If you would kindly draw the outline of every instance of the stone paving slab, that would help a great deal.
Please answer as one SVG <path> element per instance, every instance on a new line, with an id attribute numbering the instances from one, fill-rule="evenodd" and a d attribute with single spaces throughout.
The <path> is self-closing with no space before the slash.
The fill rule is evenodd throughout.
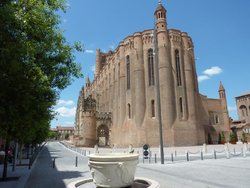
<path id="1" fill-rule="evenodd" d="M 167 160 L 164 165 L 158 163 L 156 164 L 152 163 L 150 164 L 146 161 L 143 163 L 139 163 L 136 171 L 136 176 L 152 179 L 160 183 L 161 188 L 199 188 L 209 188 L 207 187 L 216 188 L 225 188 L 223 187 L 232 188 L 236 187 L 243 188 L 248 188 L 250 184 L 249 172 L 250 172 L 250 156 L 244 157 L 241 156 L 228 159 L 224 158 L 216 159 L 196 160 L 187 162 L 185 160 L 173 162 Z M 10 188 L 14 187 L 21 188 L 25 187 L 26 188 L 61 188 L 66 187 L 71 182 L 82 179 L 91 177 L 89 170 L 87 157 L 74 152 L 57 142 L 50 142 L 45 145 L 31 171 L 24 167 L 18 167 L 16 173 L 20 173 L 20 179 L 14 183 L 12 182 L 0 182 L 0 188 Z M 53 168 L 53 161 L 55 158 L 55 168 Z M 77 167 L 75 166 L 76 158 L 78 162 Z M 94 148 L 89 148 L 92 152 Z M 156 147 L 154 151 L 158 151 Z M 185 150 L 186 148 L 181 149 Z"/>

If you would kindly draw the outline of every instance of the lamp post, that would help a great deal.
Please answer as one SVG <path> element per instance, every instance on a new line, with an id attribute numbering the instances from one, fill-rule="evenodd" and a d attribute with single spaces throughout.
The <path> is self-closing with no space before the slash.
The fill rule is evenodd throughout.
<path id="1" fill-rule="evenodd" d="M 155 63 L 155 67 L 156 69 L 155 74 L 157 86 L 157 102 L 158 112 L 159 128 L 160 146 L 160 154 L 161 164 L 164 164 L 164 155 L 163 138 L 162 123 L 161 110 L 161 106 L 160 89 L 159 75 L 158 62 L 158 45 L 156 33 L 156 29 L 154 25 L 153 36 L 154 41 L 153 46 Z"/>

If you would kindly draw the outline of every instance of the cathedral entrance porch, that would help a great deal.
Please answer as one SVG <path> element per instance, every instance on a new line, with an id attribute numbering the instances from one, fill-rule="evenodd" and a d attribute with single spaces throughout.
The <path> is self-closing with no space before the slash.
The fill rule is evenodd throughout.
<path id="1" fill-rule="evenodd" d="M 109 129 L 107 125 L 103 124 L 101 125 L 97 128 L 97 141 L 98 145 L 103 147 L 108 146 L 109 146 Z"/>

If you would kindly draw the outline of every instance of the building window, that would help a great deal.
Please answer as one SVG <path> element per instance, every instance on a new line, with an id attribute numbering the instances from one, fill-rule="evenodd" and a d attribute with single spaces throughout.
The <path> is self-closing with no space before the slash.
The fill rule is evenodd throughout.
<path id="1" fill-rule="evenodd" d="M 247 107 L 245 105 L 241 105 L 240 108 L 242 115 L 242 117 L 248 116 Z"/>
<path id="2" fill-rule="evenodd" d="M 151 116 L 154 117 L 155 117 L 155 101 L 153 100 L 151 100 Z"/>
<path id="3" fill-rule="evenodd" d="M 182 85 L 181 74 L 180 59 L 179 55 L 179 51 L 177 50 L 175 50 L 175 56 L 176 70 L 177 84 L 177 86 L 181 86 Z"/>
<path id="4" fill-rule="evenodd" d="M 130 87 L 130 59 L 129 54 L 126 58 L 127 72 L 127 88 L 129 91 Z"/>
<path id="5" fill-rule="evenodd" d="M 219 119 L 218 115 L 215 115 L 215 124 L 218 124 L 219 123 Z"/>
<path id="6" fill-rule="evenodd" d="M 128 104 L 128 118 L 131 119 L 131 107 L 129 103 Z"/>
<path id="7" fill-rule="evenodd" d="M 120 63 L 118 63 L 118 80 L 120 77 Z"/>
<path id="8" fill-rule="evenodd" d="M 154 62 L 153 55 L 153 51 L 154 50 L 150 49 L 148 51 L 148 72 L 149 82 L 149 86 L 154 85 Z"/>
<path id="9" fill-rule="evenodd" d="M 181 117 L 183 117 L 183 104 L 182 97 L 179 98 L 179 103 L 180 109 Z"/>

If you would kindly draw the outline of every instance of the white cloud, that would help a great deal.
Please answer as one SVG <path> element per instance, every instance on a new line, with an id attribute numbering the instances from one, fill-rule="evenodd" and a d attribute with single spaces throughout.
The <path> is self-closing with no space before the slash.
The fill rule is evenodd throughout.
<path id="1" fill-rule="evenodd" d="M 204 72 L 203 70 L 203 74 L 210 76 L 216 75 L 222 73 L 222 69 L 220 67 L 216 66 L 215 66 L 213 67 L 212 67 L 208 69 L 207 68 Z"/>
<path id="2" fill-rule="evenodd" d="M 202 81 L 210 79 L 210 77 L 206 75 L 202 75 L 198 76 L 198 82 L 202 82 Z"/>
<path id="3" fill-rule="evenodd" d="M 59 115 L 59 116 L 66 117 L 71 117 L 75 116 L 76 111 L 76 107 L 69 108 L 65 107 L 60 107 L 55 110 Z"/>
<path id="4" fill-rule="evenodd" d="M 74 101 L 72 100 L 58 100 L 57 103 L 57 105 L 67 105 L 67 106 L 75 104 L 74 103 Z"/>
<path id="5" fill-rule="evenodd" d="M 93 50 L 88 49 L 84 51 L 87 53 L 91 53 L 92 54 L 96 52 Z"/>
<path id="6" fill-rule="evenodd" d="M 95 65 L 92 65 L 91 67 L 91 71 L 95 72 Z"/>
<path id="7" fill-rule="evenodd" d="M 210 79 L 212 76 L 217 75 L 223 72 L 223 70 L 221 68 L 217 66 L 212 66 L 214 67 L 209 68 L 204 71 L 203 70 L 203 74 L 198 76 L 198 82 L 202 82 L 202 81 Z"/>
<path id="8" fill-rule="evenodd" d="M 236 106 L 228 106 L 228 110 L 231 111 L 237 111 L 237 110 Z"/>

